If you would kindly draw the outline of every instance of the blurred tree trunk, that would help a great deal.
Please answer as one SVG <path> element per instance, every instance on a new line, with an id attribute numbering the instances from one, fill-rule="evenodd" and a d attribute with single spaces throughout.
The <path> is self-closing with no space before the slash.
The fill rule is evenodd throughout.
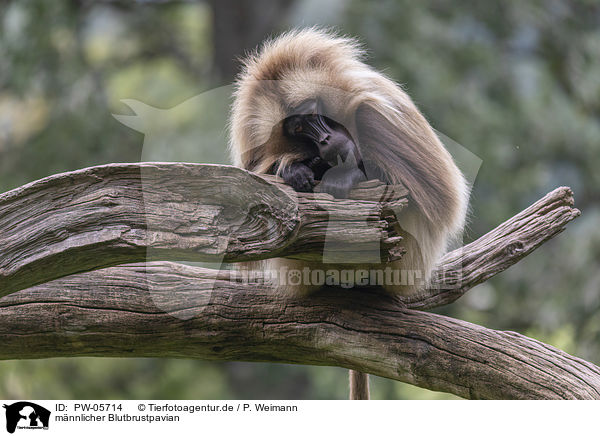
<path id="1" fill-rule="evenodd" d="M 287 13 L 296 0 L 271 1 L 267 0 L 239 1 L 233 0 L 207 0 L 213 11 L 213 29 L 212 33 L 214 52 L 214 68 L 222 80 L 231 81 L 239 70 L 239 63 L 237 59 L 247 51 L 252 49 L 268 36 L 285 27 Z"/>

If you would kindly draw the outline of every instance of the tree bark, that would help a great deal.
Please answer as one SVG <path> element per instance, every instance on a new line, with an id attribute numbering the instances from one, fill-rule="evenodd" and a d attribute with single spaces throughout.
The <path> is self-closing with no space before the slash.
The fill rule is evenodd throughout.
<path id="1" fill-rule="evenodd" d="M 151 260 L 179 260 L 221 263 L 254 260 L 282 256 L 293 256 L 309 260 L 320 260 L 326 240 L 329 254 L 350 261 L 353 256 L 360 257 L 366 246 L 381 240 L 380 257 L 383 262 L 400 258 L 403 252 L 400 237 L 394 234 L 390 208 L 399 211 L 406 203 L 407 192 L 402 186 L 388 187 L 377 181 L 367 182 L 351 193 L 351 200 L 338 200 L 326 194 L 300 194 L 274 177 L 263 177 L 231 166 L 170 163 L 143 163 L 139 164 L 110 164 L 51 176 L 0 195 L 0 296 L 70 274 L 127 263 Z"/>
<path id="2" fill-rule="evenodd" d="M 438 264 L 431 287 L 412 297 L 390 296 L 377 289 L 325 289 L 305 298 L 280 295 L 259 275 L 249 278 L 239 271 L 218 271 L 169 262 L 152 262 L 91 270 L 129 262 L 159 259 L 230 262 L 286 255 L 317 261 L 327 240 L 335 241 L 342 255 L 362 250 L 367 242 L 380 241 L 381 258 L 388 262 L 402 256 L 401 238 L 394 234 L 394 213 L 406 206 L 408 193 L 402 186 L 389 187 L 373 181 L 361 185 L 348 200 L 336 200 L 324 194 L 298 194 L 274 177 L 260 176 L 232 167 L 205 164 L 112 164 L 49 177 L 0 195 L 0 325 L 0 359 L 40 358 L 62 356 L 148 356 L 279 362 L 340 366 L 470 398 L 600 398 L 600 368 L 518 333 L 497 331 L 419 310 L 450 303 L 474 286 L 511 266 L 561 231 L 578 215 L 570 188 L 558 188 L 474 242 L 447 254 Z"/>
<path id="3" fill-rule="evenodd" d="M 406 304 L 412 308 L 425 309 L 445 305 L 453 302 L 473 287 L 487 280 L 516 263 L 550 239 L 562 232 L 567 224 L 582 213 L 574 207 L 573 191 L 567 187 L 561 187 L 554 190 L 527 208 L 470 244 L 450 252 L 441 259 L 433 276 L 431 287 L 420 294 L 410 298 L 405 298 Z"/>
<path id="4" fill-rule="evenodd" d="M 436 314 L 406 309 L 394 298 L 376 291 L 327 289 L 307 298 L 294 298 L 276 294 L 262 284 L 240 283 L 228 279 L 228 274 L 181 265 L 164 262 L 111 268 L 65 277 L 0 299 L 0 359 L 41 358 L 63 356 L 177 357 L 227 361 L 263 361 L 343 367 L 397 380 L 432 390 L 450 392 L 465 398 L 510 399 L 558 399 L 563 398 L 600 399 L 600 369 L 594 365 L 518 333 L 496 331 Z"/>

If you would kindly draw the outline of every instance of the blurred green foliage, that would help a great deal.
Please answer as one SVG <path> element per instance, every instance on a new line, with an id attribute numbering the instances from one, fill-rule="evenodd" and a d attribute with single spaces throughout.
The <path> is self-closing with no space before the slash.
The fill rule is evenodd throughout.
<path id="1" fill-rule="evenodd" d="M 600 3 L 587 1 L 521 1 L 501 2 L 442 2 L 383 1 L 370 8 L 366 2 L 352 2 L 349 12 L 349 28 L 363 37 L 372 51 L 373 62 L 405 86 L 435 127 L 480 157 L 483 161 L 472 195 L 470 227 L 465 240 L 475 238 L 556 187 L 566 185 L 573 188 L 577 205 L 583 215 L 568 227 L 568 231 L 504 273 L 473 291 L 464 301 L 444 309 L 445 313 L 492 327 L 529 333 L 542 340 L 561 338 L 561 344 L 577 355 L 599 362 L 600 247 L 600 233 L 593 229 L 599 223 L 600 165 Z"/>
<path id="2" fill-rule="evenodd" d="M 600 205 L 600 2 L 546 0 L 490 2 L 486 1 L 332 0 L 327 9 L 317 0 L 299 0 L 282 16 L 275 17 L 265 32 L 276 32 L 291 25 L 326 24 L 360 38 L 369 49 L 371 63 L 404 86 L 437 130 L 459 143 L 484 160 L 472 193 L 471 220 L 464 242 L 476 238 L 557 186 L 571 186 L 583 215 L 569 226 L 566 232 L 507 271 L 475 289 L 458 302 L 438 312 L 498 329 L 516 330 L 600 364 Z M 59 0 L 2 3 L 0 14 L 0 192 L 47 175 L 97 164 L 156 158 L 220 162 L 226 160 L 224 126 L 229 96 L 203 93 L 230 80 L 215 74 L 213 46 L 219 35 L 210 3 L 92 2 Z M 268 364 L 232 363 L 221 364 L 189 360 L 80 358 L 0 362 L 0 398 L 141 398 L 274 398 L 342 399 L 347 396 L 345 369 Z M 187 103 L 196 111 L 170 111 L 166 121 L 158 111 L 155 119 L 168 122 L 178 137 L 154 135 L 153 148 L 142 134 L 119 123 L 111 114 L 136 115 L 140 109 L 120 102 L 131 98 L 161 110 Z M 372 388 L 373 398 L 448 398 L 453 397 L 374 377 Z M 177 153 L 159 154 L 166 144 L 178 144 Z M 203 100 L 187 100 L 199 94 L 213 96 Z"/>

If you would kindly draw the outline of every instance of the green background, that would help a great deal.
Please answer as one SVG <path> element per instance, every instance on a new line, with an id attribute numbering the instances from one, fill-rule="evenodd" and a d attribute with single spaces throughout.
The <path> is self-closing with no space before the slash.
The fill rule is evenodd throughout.
<path id="1" fill-rule="evenodd" d="M 239 66 L 234 60 L 267 36 L 295 26 L 318 24 L 335 26 L 340 32 L 358 37 L 369 48 L 369 62 L 403 85 L 434 127 L 479 157 L 483 162 L 472 192 L 470 220 L 464 242 L 477 238 L 557 186 L 572 186 L 581 217 L 568 226 L 567 231 L 505 272 L 473 290 L 456 303 L 437 311 L 492 328 L 518 331 L 600 364 L 600 231 L 600 21 L 599 1 L 405 1 L 325 0 L 168 2 L 152 1 L 96 3 L 88 1 L 4 1 L 0 7 L 0 193 L 50 174 L 111 162 L 132 162 L 157 157 L 219 163 L 226 160 L 224 124 L 229 98 L 207 92 L 230 84 Z M 345 369 L 268 364 L 212 363 L 191 360 L 80 358 L 0 362 L 0 398 L 89 399 L 339 399 L 348 397 Z M 392 381 L 372 377 L 372 396 L 377 399 L 455 398 Z M 111 114 L 133 115 L 132 109 L 150 116 L 138 130 L 155 128 L 155 135 L 145 135 L 118 122 Z M 136 108 L 122 99 L 141 101 Z M 167 142 L 174 153 L 163 156 Z"/>

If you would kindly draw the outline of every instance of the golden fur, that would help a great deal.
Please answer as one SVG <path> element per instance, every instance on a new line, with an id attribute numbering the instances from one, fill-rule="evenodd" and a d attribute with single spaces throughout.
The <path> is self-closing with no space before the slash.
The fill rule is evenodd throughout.
<path id="1" fill-rule="evenodd" d="M 309 99 L 320 98 L 329 116 L 345 126 L 357 140 L 363 158 L 382 170 L 387 183 L 403 183 L 410 191 L 413 207 L 402 213 L 399 219 L 408 253 L 402 260 L 391 264 L 393 268 L 422 271 L 425 285 L 435 263 L 446 249 L 448 240 L 463 229 L 467 205 L 467 188 L 463 176 L 433 130 L 407 94 L 395 83 L 363 62 L 364 52 L 355 40 L 338 36 L 328 31 L 311 28 L 291 31 L 264 43 L 258 51 L 248 56 L 237 82 L 230 123 L 231 137 L 230 147 L 234 164 L 263 174 L 279 163 L 278 172 L 286 165 L 303 157 L 303 150 L 292 145 L 277 126 L 288 114 L 290 109 Z M 261 268 L 277 268 L 284 266 L 301 269 L 305 266 L 324 268 L 322 265 L 284 259 L 274 259 L 262 263 Z M 389 291 L 406 295 L 417 291 L 419 286 L 387 285 Z M 312 290 L 295 288 L 294 292 Z M 327 269 L 344 267 L 327 265 Z"/>

